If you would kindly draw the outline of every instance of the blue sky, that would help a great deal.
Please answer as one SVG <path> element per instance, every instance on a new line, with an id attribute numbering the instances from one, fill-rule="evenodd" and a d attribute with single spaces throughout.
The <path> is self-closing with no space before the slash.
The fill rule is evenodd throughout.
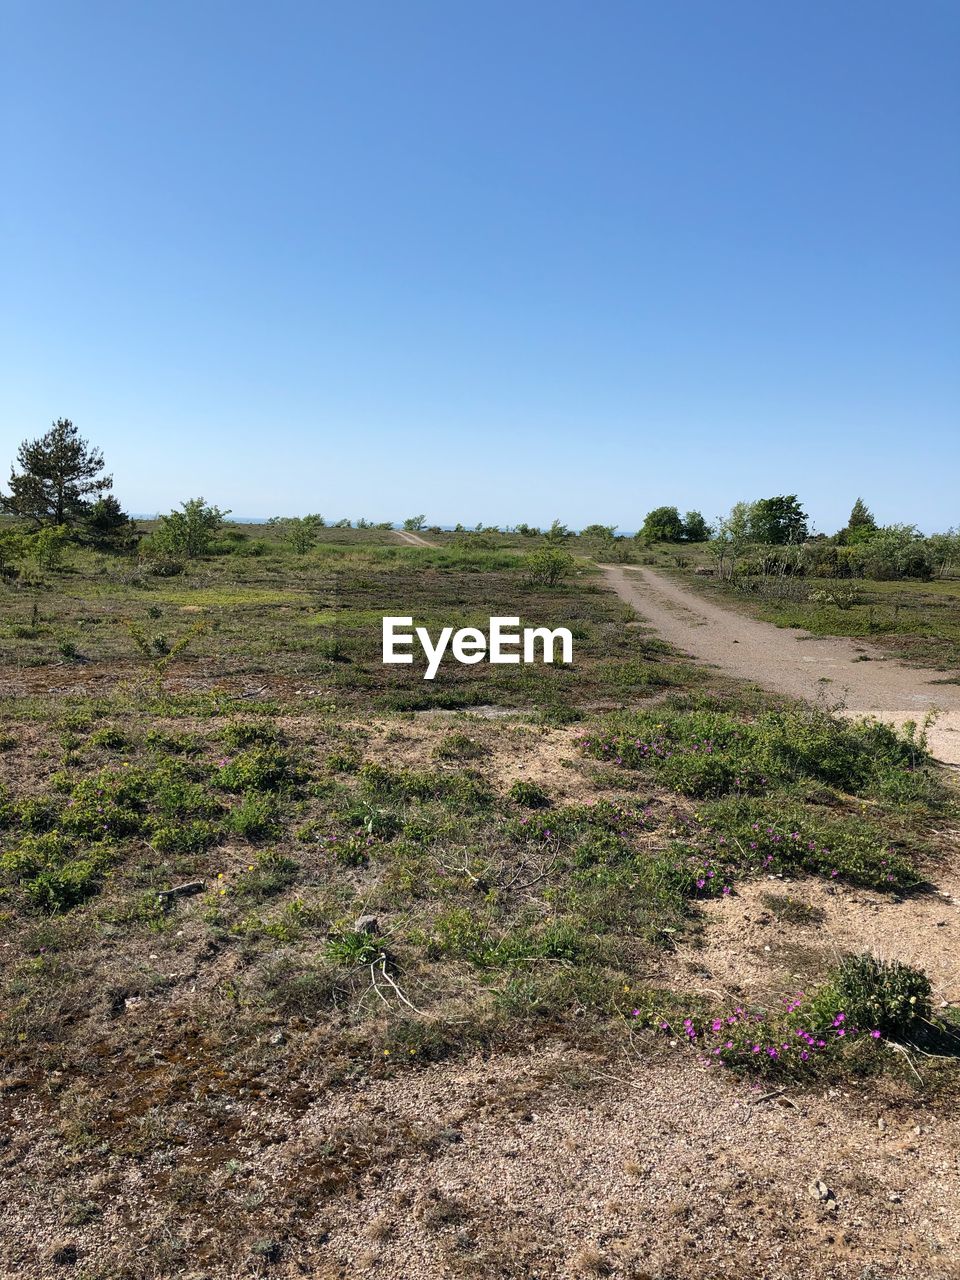
<path id="1" fill-rule="evenodd" d="M 952 0 L 650 2 L 291 2 L 2 0 L 3 183 L 0 348 L 0 468 L 19 442 L 65 415 L 104 448 L 125 506 L 149 513 L 199 493 L 242 516 L 309 511 L 383 519 L 424 511 L 436 522 L 613 522 L 632 530 L 650 507 L 667 501 L 715 515 L 739 499 L 796 490 L 820 530 L 835 530 L 861 492 L 880 519 L 914 521 L 927 529 L 960 523 L 960 7 Z"/>

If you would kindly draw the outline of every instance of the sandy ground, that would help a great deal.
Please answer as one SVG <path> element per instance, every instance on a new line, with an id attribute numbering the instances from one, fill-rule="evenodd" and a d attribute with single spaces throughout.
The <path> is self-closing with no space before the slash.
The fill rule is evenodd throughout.
<path id="1" fill-rule="evenodd" d="M 844 714 L 853 717 L 871 716 L 900 725 L 907 721 L 922 722 L 929 711 L 939 712 L 929 735 L 930 749 L 941 762 L 960 767 L 960 686 L 932 683 L 943 680 L 944 672 L 906 666 L 859 641 L 837 637 L 819 637 L 801 629 L 780 627 L 750 618 L 706 600 L 649 569 L 602 566 L 607 584 L 666 640 L 679 649 L 734 676 L 771 690 L 813 702 L 844 703 Z"/>

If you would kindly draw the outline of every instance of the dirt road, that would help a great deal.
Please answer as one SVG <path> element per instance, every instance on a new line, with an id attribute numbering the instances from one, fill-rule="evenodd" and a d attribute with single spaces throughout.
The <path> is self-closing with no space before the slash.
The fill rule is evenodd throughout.
<path id="1" fill-rule="evenodd" d="M 849 717 L 871 716 L 900 725 L 907 721 L 921 722 L 930 710 L 938 710 L 938 718 L 928 734 L 932 752 L 942 762 L 960 767 L 960 685 L 943 683 L 945 672 L 906 666 L 859 641 L 838 637 L 819 637 L 801 629 L 776 627 L 716 604 L 648 569 L 601 565 L 609 586 L 666 640 L 684 652 L 767 689 L 814 702 L 821 698 L 831 705 L 842 702 Z"/>
<path id="2" fill-rule="evenodd" d="M 418 534 L 404 530 L 393 530 L 394 533 L 404 542 L 410 545 L 421 547 L 435 547 L 436 544 L 430 542 Z"/>

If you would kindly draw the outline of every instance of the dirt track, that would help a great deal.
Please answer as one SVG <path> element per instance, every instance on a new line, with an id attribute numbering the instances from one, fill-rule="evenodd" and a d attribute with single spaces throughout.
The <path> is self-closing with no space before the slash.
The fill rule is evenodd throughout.
<path id="1" fill-rule="evenodd" d="M 853 717 L 871 716 L 900 725 L 909 720 L 921 723 L 929 711 L 938 710 L 938 718 L 928 734 L 932 752 L 942 762 L 960 767 L 960 685 L 943 684 L 944 672 L 906 666 L 859 641 L 838 637 L 819 637 L 798 628 L 780 628 L 715 604 L 648 569 L 602 566 L 608 584 L 622 599 L 633 607 L 664 639 L 688 654 L 768 689 L 813 702 L 844 703 L 844 714 Z"/>
<path id="2" fill-rule="evenodd" d="M 434 547 L 436 544 L 430 542 L 418 534 L 403 530 L 393 530 L 394 533 L 404 542 L 410 545 L 421 547 Z"/>

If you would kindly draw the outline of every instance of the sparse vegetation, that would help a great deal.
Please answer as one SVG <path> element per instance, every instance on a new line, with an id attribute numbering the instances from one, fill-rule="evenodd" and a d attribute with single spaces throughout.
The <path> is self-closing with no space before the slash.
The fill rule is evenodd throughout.
<path id="1" fill-rule="evenodd" d="M 53 1045 L 75 1084 L 56 1106 L 77 1166 L 160 1160 L 188 1081 L 219 1081 L 245 1117 L 249 1092 L 267 1078 L 278 1115 L 296 1106 L 300 1079 L 335 1092 L 481 1047 L 492 1058 L 544 1037 L 607 1054 L 666 1051 L 660 1019 L 687 1045 L 684 1017 L 706 1034 L 716 1014 L 706 1005 L 677 1012 L 682 992 L 648 978 L 710 925 L 704 915 L 768 876 L 854 886 L 889 900 L 918 893 L 954 811 L 951 793 L 927 757 L 922 727 L 908 734 L 778 702 L 695 669 L 657 640 L 625 626 L 631 614 L 604 592 L 570 531 L 430 535 L 439 545 L 413 548 L 382 530 L 315 523 L 307 545 L 279 522 L 232 540 L 225 525 L 198 558 L 179 548 L 171 576 L 70 542 L 70 592 L 29 605 L 9 587 L 0 657 L 34 676 L 32 686 L 0 703 L 5 790 L 0 797 L 0 905 L 11 952 L 3 983 L 0 1046 L 7 1074 L 40 1069 Z M 930 1010 L 922 977 L 846 961 L 835 971 L 821 918 L 783 883 L 760 899 L 778 928 L 825 936 L 822 979 L 799 1010 L 752 1008 L 719 1057 L 738 1073 L 755 1074 L 754 1043 L 781 1047 L 797 1029 L 819 1036 L 830 1051 L 766 1055 L 764 1073 L 805 1083 L 894 1070 L 892 1039 L 912 1043 Z M 379 616 L 415 589 L 424 622 L 482 623 L 494 608 L 546 626 L 571 625 L 577 642 L 574 668 L 443 665 L 433 686 L 379 662 Z M 213 1141 L 220 1115 L 213 1090 L 182 1139 L 187 1152 Z M 50 695 L 71 645 L 90 691 Z M 841 1011 L 861 1029 L 835 1049 L 822 1020 Z M 180 1214 L 196 1192 L 180 1181 L 157 1194 Z M 137 1103 L 148 1071 L 160 1072 L 147 1124 Z M 619 542 L 605 526 L 588 534 L 605 558 Z M 91 1062 L 111 1064 L 110 1106 Z M 72 1220 L 96 1221 L 80 1196 Z"/>

